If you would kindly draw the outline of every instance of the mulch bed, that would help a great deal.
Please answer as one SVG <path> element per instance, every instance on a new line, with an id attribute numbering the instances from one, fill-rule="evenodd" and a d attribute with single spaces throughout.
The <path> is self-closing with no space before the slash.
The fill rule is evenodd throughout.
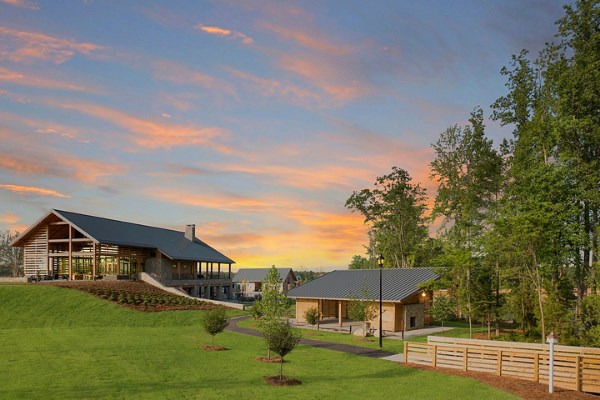
<path id="1" fill-rule="evenodd" d="M 225 347 L 219 346 L 206 345 L 200 348 L 207 351 L 222 351 L 227 350 Z"/>
<path id="2" fill-rule="evenodd" d="M 300 385 L 301 381 L 291 378 L 283 376 L 281 380 L 279 376 L 265 376 L 264 379 L 267 383 L 273 386 L 291 386 Z"/>
<path id="3" fill-rule="evenodd" d="M 270 363 L 280 363 L 281 361 L 281 357 L 273 357 L 269 358 L 265 356 L 259 356 L 261 357 L 256 357 L 256 360 L 261 362 Z"/>
<path id="4" fill-rule="evenodd" d="M 520 379 L 499 376 L 487 373 L 444 368 L 435 368 L 417 364 L 409 363 L 403 365 L 422 370 L 440 372 L 446 374 L 453 375 L 475 379 L 484 383 L 502 390 L 516 395 L 524 399 L 538 400 L 547 399 L 576 400 L 585 399 L 594 400 L 598 400 L 600 397 L 590 394 L 563 389 L 554 387 L 554 392 L 551 396 L 548 392 L 548 385 Z"/>
<path id="5" fill-rule="evenodd" d="M 175 311 L 182 310 L 209 310 L 218 306 L 207 302 L 188 299 L 162 290 L 144 282 L 136 281 L 99 281 L 73 281 L 54 283 L 50 284 L 61 287 L 80 290 L 99 298 L 106 300 L 118 305 L 139 311 L 146 312 Z M 120 302 L 117 297 L 112 300 L 103 294 L 98 294 L 99 291 L 106 293 L 107 291 L 122 292 L 127 292 L 136 297 L 141 298 L 153 298 L 160 297 L 171 304 L 131 304 Z"/>

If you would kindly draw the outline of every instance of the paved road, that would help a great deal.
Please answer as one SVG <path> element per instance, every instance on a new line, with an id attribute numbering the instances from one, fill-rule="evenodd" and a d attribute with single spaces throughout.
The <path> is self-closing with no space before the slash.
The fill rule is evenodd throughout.
<path id="1" fill-rule="evenodd" d="M 363 347 L 344 344 L 333 343 L 310 339 L 302 338 L 300 343 L 308 346 L 332 350 L 353 354 L 374 358 L 385 358 L 398 355 L 395 353 L 382 350 L 371 349 Z M 263 335 L 260 331 L 253 329 L 239 327 L 237 323 L 242 320 L 249 318 L 249 316 L 241 316 L 237 317 L 231 318 L 231 323 L 226 329 L 230 331 L 248 335 L 261 337 Z"/>

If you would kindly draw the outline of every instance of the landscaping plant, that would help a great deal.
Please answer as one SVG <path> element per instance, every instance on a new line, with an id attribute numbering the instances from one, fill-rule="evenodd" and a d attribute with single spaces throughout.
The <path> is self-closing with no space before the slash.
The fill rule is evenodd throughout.
<path id="1" fill-rule="evenodd" d="M 266 339 L 270 350 L 274 352 L 280 356 L 280 368 L 279 379 L 283 381 L 283 367 L 284 357 L 292 351 L 300 341 L 302 335 L 300 331 L 291 327 L 287 322 L 279 321 L 271 326 L 270 334 Z"/>
<path id="2" fill-rule="evenodd" d="M 214 339 L 216 335 L 222 332 L 229 324 L 229 320 L 224 309 L 219 307 L 220 308 L 215 308 L 206 312 L 202 319 L 202 324 L 206 332 L 211 335 L 212 341 L 211 348 L 215 349 L 214 343 Z"/>

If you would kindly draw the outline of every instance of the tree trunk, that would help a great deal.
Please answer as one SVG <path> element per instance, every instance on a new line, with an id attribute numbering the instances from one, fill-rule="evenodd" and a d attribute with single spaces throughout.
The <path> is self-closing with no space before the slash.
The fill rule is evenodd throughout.
<path id="1" fill-rule="evenodd" d="M 279 379 L 282 380 L 283 378 L 283 371 L 282 373 L 283 365 L 283 357 L 280 357 L 280 370 Z"/>

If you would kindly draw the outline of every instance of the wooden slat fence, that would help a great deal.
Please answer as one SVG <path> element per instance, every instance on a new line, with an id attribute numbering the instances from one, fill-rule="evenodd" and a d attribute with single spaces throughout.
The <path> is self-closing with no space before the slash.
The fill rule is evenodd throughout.
<path id="1" fill-rule="evenodd" d="M 474 371 L 485 372 L 548 384 L 549 346 L 540 344 L 463 339 L 428 336 L 428 344 L 404 341 L 404 361 L 436 367 L 460 369 L 467 371 Z M 594 393 L 600 393 L 600 348 L 564 346 L 556 345 L 554 349 L 554 386 L 566 389 Z"/>

